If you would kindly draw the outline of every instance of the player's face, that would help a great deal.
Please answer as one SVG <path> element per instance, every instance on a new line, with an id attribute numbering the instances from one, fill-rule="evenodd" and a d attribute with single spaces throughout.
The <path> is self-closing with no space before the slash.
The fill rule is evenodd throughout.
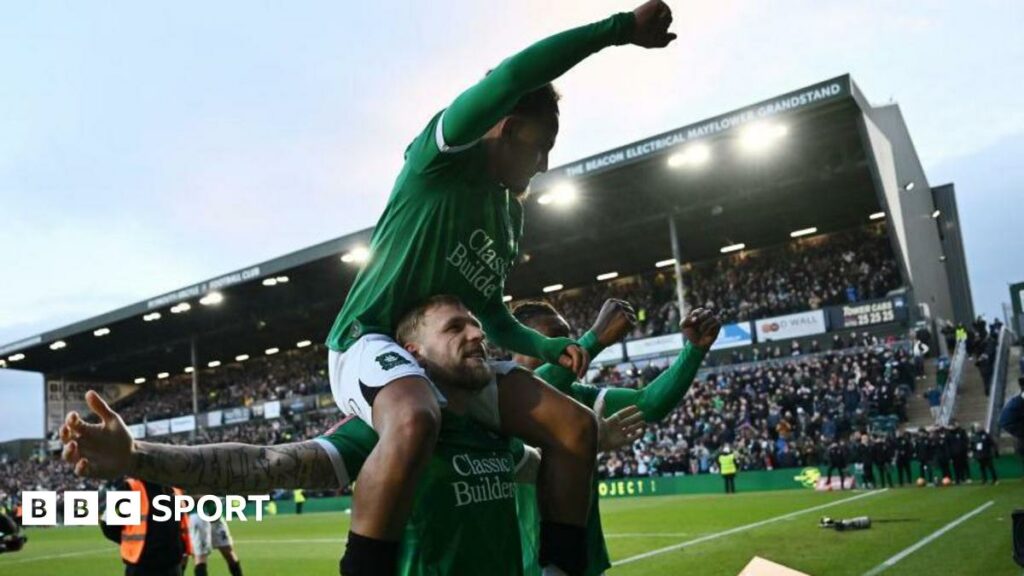
<path id="1" fill-rule="evenodd" d="M 559 315 L 553 315 L 551 316 L 541 316 L 530 320 L 529 327 L 550 338 L 570 336 L 570 328 L 566 320 Z M 521 366 L 530 370 L 536 370 L 544 363 L 542 359 L 520 354 L 515 354 L 512 359 Z"/>
<path id="2" fill-rule="evenodd" d="M 501 162 L 501 176 L 503 182 L 515 195 L 525 191 L 534 175 L 547 171 L 549 154 L 554 145 L 558 130 L 558 118 L 552 115 L 544 119 L 526 116 L 516 116 L 510 119 L 510 127 L 506 135 Z"/>
<path id="3" fill-rule="evenodd" d="M 443 305 L 428 310 L 424 316 L 415 351 L 421 363 L 432 378 L 460 388 L 479 389 L 487 385 L 492 377 L 483 331 L 478 320 L 463 306 Z"/>

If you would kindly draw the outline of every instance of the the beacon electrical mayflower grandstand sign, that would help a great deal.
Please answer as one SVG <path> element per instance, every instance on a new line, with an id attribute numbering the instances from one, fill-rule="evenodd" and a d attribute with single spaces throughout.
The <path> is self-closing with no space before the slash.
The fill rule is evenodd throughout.
<path id="1" fill-rule="evenodd" d="M 843 76 L 776 97 L 699 123 L 686 126 L 609 151 L 551 171 L 538 177 L 535 188 L 543 188 L 562 177 L 571 177 L 594 173 L 622 164 L 638 160 L 659 152 L 664 152 L 690 141 L 713 136 L 731 129 L 789 112 L 813 107 L 851 96 L 850 80 L 848 76 Z"/>
<path id="2" fill-rule="evenodd" d="M 196 499 L 187 495 L 162 495 L 153 496 L 151 509 L 147 512 L 147 519 L 155 521 L 180 521 L 183 516 L 195 512 L 201 519 L 211 522 L 221 519 L 248 521 L 245 511 L 247 503 L 255 503 L 254 521 L 262 521 L 263 504 L 269 501 L 269 495 L 253 495 L 247 496 L 227 495 L 222 502 L 220 497 L 208 495 Z M 100 493 L 96 491 L 64 491 L 62 511 L 63 525 L 95 525 L 99 523 L 101 511 L 100 503 Z M 142 522 L 142 493 L 135 491 L 106 491 L 104 520 L 106 524 L 116 526 L 137 525 Z M 53 526 L 58 524 L 58 494 L 52 491 L 23 491 L 22 495 L 23 513 L 23 524 L 27 526 Z"/>

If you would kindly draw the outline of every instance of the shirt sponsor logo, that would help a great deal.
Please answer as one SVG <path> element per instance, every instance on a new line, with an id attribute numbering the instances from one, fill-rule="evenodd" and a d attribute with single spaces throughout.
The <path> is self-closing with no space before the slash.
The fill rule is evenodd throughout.
<path id="1" fill-rule="evenodd" d="M 467 243 L 459 241 L 446 258 L 446 262 L 450 265 L 456 267 L 469 284 L 486 298 L 490 299 L 500 287 L 510 270 L 512 263 L 495 250 L 496 243 L 483 229 L 475 229 L 470 235 Z"/>
<path id="2" fill-rule="evenodd" d="M 453 456 L 451 462 L 454 472 L 467 480 L 454 481 L 451 485 L 454 493 L 456 507 L 515 498 L 515 482 L 511 480 L 513 465 L 510 457 L 480 457 L 464 453 Z"/>
<path id="3" fill-rule="evenodd" d="M 379 355 L 374 360 L 380 365 L 382 370 L 388 371 L 398 366 L 411 364 L 409 361 L 397 353 L 389 351 Z"/>

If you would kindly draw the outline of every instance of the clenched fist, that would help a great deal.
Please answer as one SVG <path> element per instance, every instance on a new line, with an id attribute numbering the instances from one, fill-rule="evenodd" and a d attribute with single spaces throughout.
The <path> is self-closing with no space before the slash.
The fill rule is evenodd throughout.
<path id="1" fill-rule="evenodd" d="M 721 324 L 715 313 L 710 310 L 698 307 L 692 310 L 683 321 L 681 325 L 682 331 L 687 340 L 694 345 L 709 350 L 717 338 L 721 328 Z"/>
<path id="2" fill-rule="evenodd" d="M 591 330 L 597 337 L 599 344 L 603 347 L 607 347 L 620 341 L 628 335 L 635 327 L 637 322 L 636 315 L 631 305 L 627 302 L 615 299 L 607 299 L 603 305 Z"/>
<path id="3" fill-rule="evenodd" d="M 677 38 L 676 34 L 667 31 L 672 21 L 672 15 L 671 10 L 666 3 L 660 0 L 649 0 L 634 10 L 635 24 L 631 43 L 646 48 L 662 48 Z"/>

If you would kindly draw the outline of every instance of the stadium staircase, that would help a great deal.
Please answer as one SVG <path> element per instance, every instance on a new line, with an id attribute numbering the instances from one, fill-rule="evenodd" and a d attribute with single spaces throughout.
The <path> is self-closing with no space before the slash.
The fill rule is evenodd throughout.
<path id="1" fill-rule="evenodd" d="M 908 421 L 905 426 L 909 428 L 917 428 L 930 426 L 934 424 L 934 420 L 931 415 L 927 400 L 922 395 L 935 384 L 936 378 L 936 359 L 928 359 L 925 363 L 925 378 L 916 382 L 916 390 L 912 396 L 907 400 L 907 411 Z"/>
<path id="2" fill-rule="evenodd" d="M 968 357 L 965 361 L 962 380 L 960 386 L 960 391 L 953 416 L 958 421 L 966 428 L 975 422 L 984 425 L 988 413 L 989 399 L 984 392 L 984 384 L 979 370 L 974 364 L 972 358 Z"/>
<path id="3" fill-rule="evenodd" d="M 965 363 L 962 380 L 954 414 L 954 418 L 966 427 L 975 422 L 983 423 L 987 417 L 988 399 L 984 393 L 984 388 L 979 371 L 969 357 Z M 905 427 L 912 428 L 934 426 L 934 420 L 931 415 L 927 400 L 922 395 L 936 383 L 936 359 L 928 359 L 925 364 L 925 378 L 917 382 L 917 389 L 912 397 L 908 399 L 907 408 L 908 421 Z M 1015 376 L 1012 385 L 1007 386 L 1008 398 L 1011 390 L 1017 389 Z"/>

